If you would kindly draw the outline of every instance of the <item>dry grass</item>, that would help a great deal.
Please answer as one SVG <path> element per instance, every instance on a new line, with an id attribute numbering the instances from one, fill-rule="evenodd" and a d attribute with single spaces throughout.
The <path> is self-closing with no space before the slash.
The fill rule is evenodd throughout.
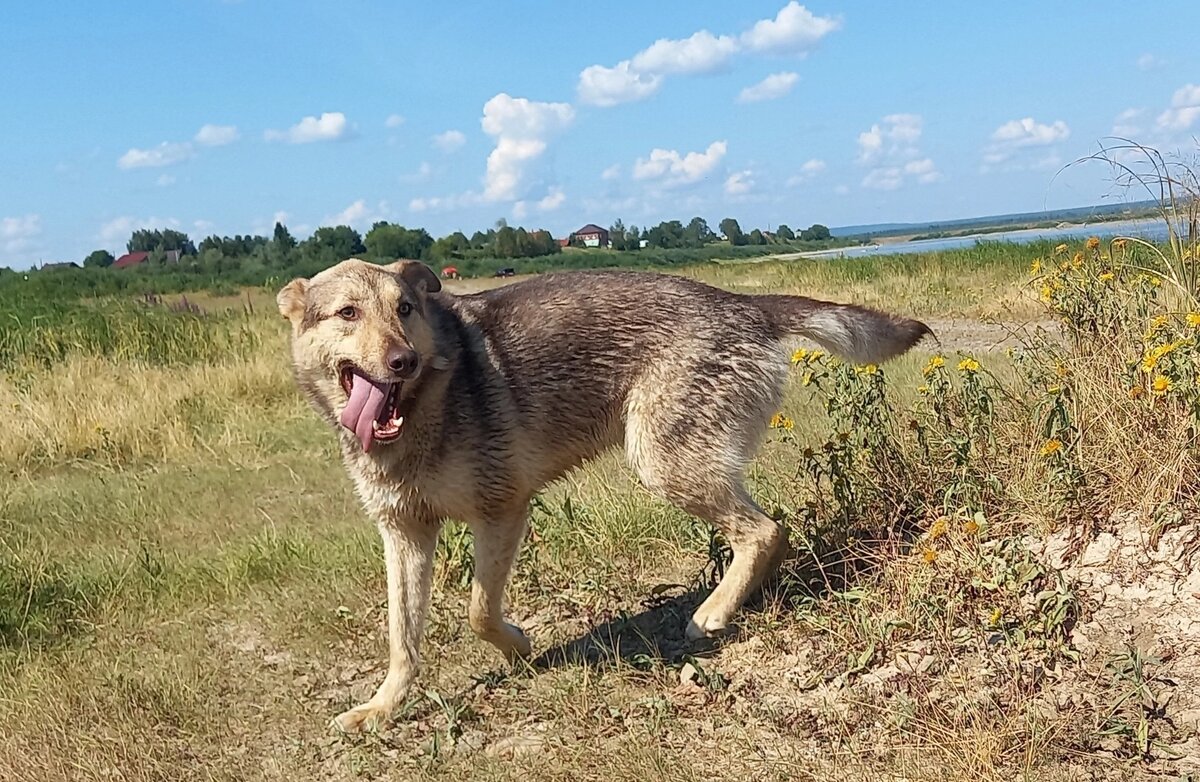
<path id="1" fill-rule="evenodd" d="M 250 323 L 262 352 L 167 368 L 133 360 L 74 356 L 48 370 L 29 370 L 1 381 L 0 458 L 0 780 L 452 779 L 695 780 L 718 778 L 909 780 L 1124 779 L 1141 772 L 1127 761 L 1087 757 L 1094 707 L 1047 707 L 1046 668 L 1062 661 L 1013 640 L 1039 612 L 1010 594 L 994 604 L 1015 618 L 1002 632 L 971 579 L 1020 576 L 1020 562 L 956 528 L 938 540 L 939 559 L 932 564 L 904 538 L 888 537 L 855 552 L 826 552 L 825 567 L 853 559 L 854 572 L 832 592 L 801 556 L 744 616 L 738 635 L 711 650 L 687 646 L 682 629 L 713 568 L 708 529 L 646 495 L 614 456 L 602 459 L 551 488 L 533 515 L 535 537 L 521 556 L 509 603 L 545 658 L 528 669 L 509 671 L 464 626 L 469 539 L 452 525 L 443 538 L 424 674 L 405 716 L 376 737 L 341 738 L 327 732 L 327 719 L 370 692 L 383 672 L 383 574 L 374 533 L 362 518 L 328 436 L 294 391 L 286 367 L 283 324 L 274 317 L 269 294 L 254 294 Z M 858 265 L 758 263 L 698 270 L 697 276 L 734 288 L 794 292 L 884 305 L 919 316 L 1033 314 L 1021 277 L 1007 267 L 970 269 L 928 261 L 864 274 Z M 797 479 L 799 446 L 824 436 L 820 401 L 796 382 L 785 409 L 798 422 L 793 443 L 774 436 L 755 465 L 751 487 L 764 505 L 792 519 L 811 494 Z M 887 369 L 908 404 L 926 356 L 916 354 Z M 232 305 L 232 300 L 202 299 L 206 309 Z M 974 333 L 947 323 L 947 343 L 962 333 Z M 686 662 L 700 673 L 681 683 Z"/>

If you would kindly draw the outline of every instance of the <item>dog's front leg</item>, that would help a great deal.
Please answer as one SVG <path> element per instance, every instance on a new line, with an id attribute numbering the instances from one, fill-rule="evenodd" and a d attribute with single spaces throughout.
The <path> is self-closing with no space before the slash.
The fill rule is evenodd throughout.
<path id="1" fill-rule="evenodd" d="M 438 523 L 391 520 L 380 525 L 386 563 L 388 598 L 389 662 L 387 675 L 378 690 L 369 701 L 339 715 L 334 722 L 343 732 L 375 727 L 384 722 L 407 693 L 418 671 L 420 646 L 429 605 L 432 568 L 439 527 Z"/>

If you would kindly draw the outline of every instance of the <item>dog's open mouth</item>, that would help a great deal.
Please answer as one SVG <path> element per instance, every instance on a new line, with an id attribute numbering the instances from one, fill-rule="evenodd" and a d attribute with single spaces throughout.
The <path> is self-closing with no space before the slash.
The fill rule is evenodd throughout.
<path id="1" fill-rule="evenodd" d="M 392 442 L 400 436 L 405 417 L 400 413 L 400 396 L 401 384 L 377 381 L 351 366 L 344 366 L 339 373 L 341 384 L 348 398 L 340 417 L 341 425 L 355 433 L 365 451 L 370 451 L 373 444 Z"/>

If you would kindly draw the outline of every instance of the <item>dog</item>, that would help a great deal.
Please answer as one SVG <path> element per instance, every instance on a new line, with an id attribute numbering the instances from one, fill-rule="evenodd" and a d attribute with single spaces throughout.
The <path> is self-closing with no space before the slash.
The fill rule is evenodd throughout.
<path id="1" fill-rule="evenodd" d="M 781 403 L 788 367 L 785 341 L 800 335 L 855 363 L 880 363 L 904 353 L 932 331 L 925 323 L 857 306 L 786 295 L 742 295 L 669 274 L 617 271 L 549 273 L 472 295 L 449 295 L 431 268 L 415 260 L 379 265 L 351 258 L 306 279 L 291 280 L 276 296 L 280 312 L 291 324 L 290 345 L 296 382 L 306 398 L 339 437 L 344 463 L 362 503 L 381 531 L 387 578 L 389 653 L 388 673 L 372 699 L 335 717 L 336 726 L 348 732 L 384 722 L 405 697 L 417 673 L 437 536 L 446 518 L 468 523 L 474 539 L 474 573 L 468 615 L 470 628 L 512 661 L 528 657 L 532 647 L 521 630 L 503 619 L 503 596 L 518 549 L 526 535 L 529 504 L 536 491 L 604 450 L 622 445 L 628 462 L 646 489 L 720 529 L 733 550 L 732 564 L 686 626 L 689 639 L 718 634 L 788 550 L 785 530 L 756 505 L 744 486 L 744 473 Z"/>

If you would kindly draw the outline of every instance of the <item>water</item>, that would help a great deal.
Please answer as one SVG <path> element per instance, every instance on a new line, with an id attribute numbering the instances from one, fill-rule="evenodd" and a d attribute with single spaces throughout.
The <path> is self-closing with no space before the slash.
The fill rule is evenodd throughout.
<path id="1" fill-rule="evenodd" d="M 1119 236 L 1128 236 L 1156 242 L 1165 241 L 1167 237 L 1167 227 L 1161 220 L 1143 219 L 1105 222 L 1090 224 L 1076 224 L 1062 228 L 1012 230 L 973 236 L 932 239 L 904 242 L 897 242 L 803 253 L 803 257 L 824 258 L 852 258 L 905 253 L 920 253 L 973 247 L 980 242 L 1002 242 L 1025 243 L 1041 240 L 1054 240 L 1069 241 L 1094 236 L 1103 238 Z"/>

